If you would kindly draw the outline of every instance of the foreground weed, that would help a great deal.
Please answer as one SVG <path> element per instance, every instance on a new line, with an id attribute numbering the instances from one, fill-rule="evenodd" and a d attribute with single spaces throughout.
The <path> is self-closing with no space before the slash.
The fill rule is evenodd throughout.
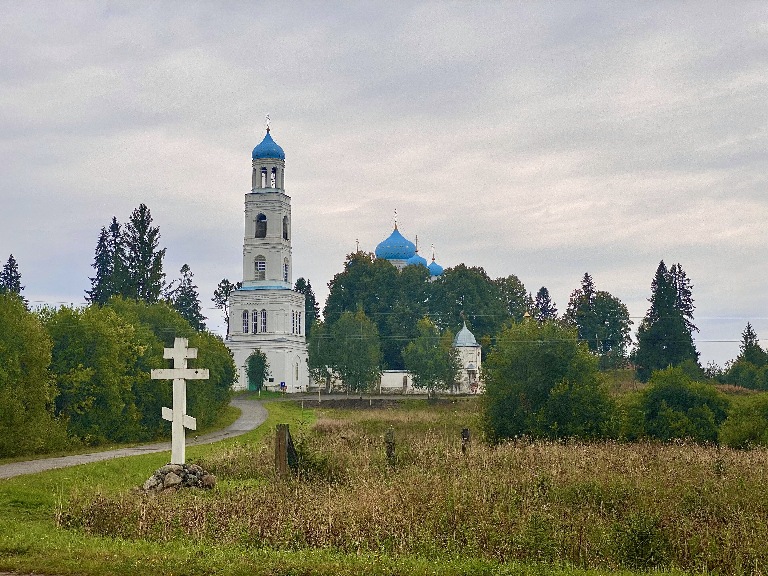
<path id="1" fill-rule="evenodd" d="M 493 563 L 543 563 L 595 569 L 678 569 L 735 574 L 758 574 L 768 563 L 768 499 L 762 488 L 768 480 L 768 451 L 743 452 L 681 443 L 672 445 L 527 441 L 522 439 L 491 448 L 474 438 L 466 452 L 461 451 L 460 429 L 478 421 L 472 402 L 443 405 L 413 405 L 403 409 L 352 411 L 319 410 L 314 428 L 297 431 L 305 465 L 298 477 L 283 482 L 274 478 L 271 437 L 207 453 L 202 462 L 224 481 L 215 493 L 147 497 L 130 493 L 94 498 L 73 497 L 64 517 L 67 525 L 94 534 L 149 541 L 192 541 L 291 551 L 332 550 L 347 554 L 381 554 L 392 558 L 417 556 L 428 559 L 471 558 Z M 394 465 L 385 457 L 383 437 L 391 427 L 397 441 Z"/>

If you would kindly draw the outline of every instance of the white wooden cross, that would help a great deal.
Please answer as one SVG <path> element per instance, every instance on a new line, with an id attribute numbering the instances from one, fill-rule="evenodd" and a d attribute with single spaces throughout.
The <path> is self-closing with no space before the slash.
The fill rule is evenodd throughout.
<path id="1" fill-rule="evenodd" d="M 187 348 L 188 342 L 187 338 L 175 338 L 174 348 L 164 348 L 164 359 L 172 359 L 174 368 L 166 369 L 151 369 L 151 379 L 173 379 L 173 409 L 162 407 L 162 418 L 172 422 L 172 447 L 171 464 L 185 464 L 185 428 L 196 430 L 196 419 L 186 414 L 186 379 L 209 379 L 209 369 L 201 369 L 187 368 L 187 359 L 193 359 L 197 357 L 197 348 Z"/>

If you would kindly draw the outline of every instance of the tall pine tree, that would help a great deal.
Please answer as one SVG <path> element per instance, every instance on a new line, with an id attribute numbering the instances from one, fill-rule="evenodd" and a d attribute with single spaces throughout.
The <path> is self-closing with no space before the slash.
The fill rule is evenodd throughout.
<path id="1" fill-rule="evenodd" d="M 193 283 L 193 273 L 188 265 L 184 264 L 180 270 L 181 276 L 178 281 L 172 284 L 166 294 L 166 298 L 171 305 L 180 315 L 186 319 L 195 330 L 202 331 L 205 329 L 204 317 L 201 311 L 201 305 L 197 288 Z"/>
<path id="2" fill-rule="evenodd" d="M 126 254 L 127 280 L 125 296 L 150 303 L 157 302 L 160 298 L 164 285 L 163 259 L 166 252 L 165 248 L 159 249 L 160 228 L 152 225 L 152 218 L 149 208 L 143 203 L 133 211 L 125 228 L 124 241 Z"/>
<path id="3" fill-rule="evenodd" d="M 659 265 L 651 285 L 650 307 L 639 327 L 637 335 L 638 344 L 634 356 L 638 378 L 643 381 L 648 381 L 653 371 L 690 362 L 697 366 L 699 355 L 693 342 L 692 331 L 696 329 L 693 323 L 693 300 L 691 294 L 691 285 L 680 264 L 674 265 L 672 269 L 668 269 L 662 259 Z"/>
<path id="4" fill-rule="evenodd" d="M 7 261 L 0 272 L 0 293 L 10 293 L 15 294 L 21 298 L 26 304 L 26 300 L 21 297 L 21 291 L 25 289 L 21 284 L 21 275 L 19 271 L 17 262 L 11 253 Z"/>
<path id="5" fill-rule="evenodd" d="M 305 334 L 308 340 L 313 326 L 319 319 L 319 307 L 314 293 L 312 289 L 310 281 L 300 277 L 297 280 L 294 286 L 294 291 L 301 293 L 305 295 Z"/>
<path id="6" fill-rule="evenodd" d="M 549 320 L 553 320 L 557 318 L 557 309 L 554 302 L 552 301 L 548 290 L 546 287 L 542 286 L 536 294 L 534 306 L 534 316 L 540 323 Z"/>

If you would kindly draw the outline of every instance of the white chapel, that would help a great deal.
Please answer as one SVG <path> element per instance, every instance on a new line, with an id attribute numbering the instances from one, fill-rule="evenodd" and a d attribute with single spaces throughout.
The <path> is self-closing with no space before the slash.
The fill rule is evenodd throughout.
<path id="1" fill-rule="evenodd" d="M 291 199 L 285 193 L 284 182 L 285 155 L 283 150 L 273 139 L 268 125 L 263 141 L 252 150 L 252 187 L 250 192 L 245 194 L 245 215 L 242 287 L 230 295 L 230 327 L 226 344 L 233 354 L 239 373 L 239 381 L 235 389 L 248 389 L 248 380 L 246 370 L 247 359 L 254 350 L 259 349 L 266 355 L 271 375 L 266 384 L 267 389 L 290 392 L 306 391 L 309 381 L 306 341 L 304 331 L 305 296 L 292 290 Z"/>

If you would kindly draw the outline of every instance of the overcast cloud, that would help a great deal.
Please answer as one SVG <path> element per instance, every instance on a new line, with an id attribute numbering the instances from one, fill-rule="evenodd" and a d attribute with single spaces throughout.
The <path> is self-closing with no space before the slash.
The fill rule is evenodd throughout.
<path id="1" fill-rule="evenodd" d="M 292 197 L 294 277 L 307 276 L 323 302 L 329 281 L 357 245 L 369 252 L 390 233 L 396 208 L 401 231 L 427 253 L 433 243 L 439 264 L 481 266 L 493 277 L 516 274 L 532 293 L 546 285 L 561 312 L 584 272 L 627 304 L 637 324 L 647 309 L 650 283 L 659 261 L 682 264 L 694 284 L 698 346 L 704 363 L 735 358 L 742 329 L 751 320 L 764 344 L 768 343 L 768 198 L 766 194 L 768 135 L 768 14 L 765 3 L 583 2 L 289 3 L 221 2 L 0 2 L 0 151 L 4 160 L 0 191 L 0 264 L 13 252 L 20 265 L 27 298 L 35 303 L 83 302 L 99 231 L 114 215 L 123 223 L 139 203 L 147 203 L 161 232 L 169 280 L 188 262 L 207 308 L 219 279 L 242 279 L 243 194 L 250 190 L 250 152 L 263 136 L 265 113 L 272 115 L 272 136 L 286 151 L 286 192 Z M 214 330 L 223 324 L 218 310 L 205 311 Z"/>

